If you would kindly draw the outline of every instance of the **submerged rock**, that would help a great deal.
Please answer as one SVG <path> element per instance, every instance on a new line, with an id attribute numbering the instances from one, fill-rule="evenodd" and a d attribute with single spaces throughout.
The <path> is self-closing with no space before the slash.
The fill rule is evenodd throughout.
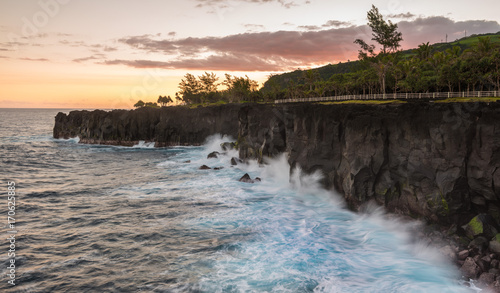
<path id="1" fill-rule="evenodd" d="M 223 142 L 225 143 L 221 143 L 220 145 L 222 149 L 222 150 L 226 151 L 235 149 L 235 144 L 236 146 L 235 142 Z"/>
<path id="2" fill-rule="evenodd" d="M 240 182 L 251 183 L 255 183 L 256 181 L 260 181 L 260 178 L 257 177 L 255 180 L 251 179 L 251 178 L 247 172 L 246 174 L 242 176 L 239 180 Z"/>
<path id="3" fill-rule="evenodd" d="M 232 157 L 231 160 L 231 165 L 234 166 L 238 165 L 238 163 L 242 163 L 244 162 L 240 159 L 235 157 Z"/>
<path id="4" fill-rule="evenodd" d="M 211 168 L 206 165 L 202 165 L 199 169 L 200 170 L 206 170 L 213 169 Z"/>
<path id="5" fill-rule="evenodd" d="M 215 151 L 211 153 L 207 156 L 207 159 L 214 158 L 219 158 L 217 157 L 221 154 L 219 152 Z"/>

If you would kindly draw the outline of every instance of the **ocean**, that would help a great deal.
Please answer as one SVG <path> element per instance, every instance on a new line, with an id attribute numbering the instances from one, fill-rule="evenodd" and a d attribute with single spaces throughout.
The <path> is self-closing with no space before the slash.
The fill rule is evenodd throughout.
<path id="1" fill-rule="evenodd" d="M 442 257 L 437 250 L 415 240 L 413 232 L 417 224 L 399 221 L 374 208 L 365 213 L 354 213 L 346 209 L 341 196 L 321 188 L 318 182 L 322 174 L 304 174 L 298 169 L 290 174 L 285 154 L 262 165 L 252 162 L 231 167 L 230 159 L 238 154 L 232 150 L 216 159 L 206 159 L 213 150 L 221 152 L 220 143 L 232 139 L 213 136 L 201 147 L 154 148 L 151 144 L 142 143 L 134 147 L 103 146 L 79 144 L 77 139 L 52 139 L 52 130 L 56 113 L 65 110 L 43 109 L 0 109 L 0 195 L 0 217 L 2 232 L 0 243 L 0 291 L 5 292 L 433 292 L 477 292 L 461 283 L 457 268 Z M 263 180 L 252 184 L 238 181 L 245 173 Z M 224 168 L 218 170 L 198 170 L 201 165 Z"/>

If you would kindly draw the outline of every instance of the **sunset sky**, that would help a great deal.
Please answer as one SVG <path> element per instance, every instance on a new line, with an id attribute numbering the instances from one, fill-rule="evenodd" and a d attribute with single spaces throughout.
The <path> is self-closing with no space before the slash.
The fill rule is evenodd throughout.
<path id="1" fill-rule="evenodd" d="M 201 75 L 204 71 L 215 72 L 222 80 L 225 73 L 249 77 L 263 83 L 270 74 L 302 68 L 309 68 L 357 59 L 357 48 L 353 41 L 357 38 L 371 40 L 371 32 L 366 25 L 366 14 L 373 3 L 386 18 L 398 24 L 404 38 L 403 49 L 411 48 L 428 41 L 434 43 L 463 37 L 467 30 L 467 35 L 500 31 L 500 0 L 388 1 L 369 0 L 349 1 L 323 0 L 181 0 L 0 0 L 0 108 L 130 108 L 137 100 L 156 101 L 159 95 L 175 95 L 181 78 L 187 73 Z"/>

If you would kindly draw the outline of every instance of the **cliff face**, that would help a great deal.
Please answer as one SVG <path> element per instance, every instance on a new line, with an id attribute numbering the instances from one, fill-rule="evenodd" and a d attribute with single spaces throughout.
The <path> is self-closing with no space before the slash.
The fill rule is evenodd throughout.
<path id="1" fill-rule="evenodd" d="M 500 103 L 460 103 L 446 104 L 415 102 L 403 104 L 381 105 L 331 105 L 311 104 L 269 105 L 245 104 L 189 109 L 180 107 L 160 109 L 141 109 L 130 111 L 75 111 L 67 115 L 60 113 L 55 117 L 54 138 L 65 138 L 79 136 L 83 143 L 134 145 L 140 140 L 155 141 L 157 146 L 186 145 L 200 145 L 209 135 L 220 133 L 238 137 L 238 145 L 241 158 L 255 158 L 260 160 L 265 156 L 273 156 L 287 151 L 292 168 L 298 165 L 306 172 L 321 171 L 324 175 L 324 183 L 326 187 L 335 189 L 342 194 L 353 209 L 357 209 L 362 203 L 373 200 L 384 206 L 391 211 L 436 222 L 463 224 L 479 213 L 491 214 L 500 223 Z"/>
<path id="2" fill-rule="evenodd" d="M 208 136 L 218 133 L 237 137 L 238 129 L 237 119 L 240 105 L 220 105 L 222 106 L 191 109 L 180 107 L 156 108 L 143 108 L 131 111 L 123 110 L 116 110 L 108 112 L 98 110 L 94 111 L 74 111 L 68 114 L 60 113 L 56 116 L 53 134 L 54 138 L 62 138 L 79 137 L 81 143 L 118 145 L 133 146 L 141 140 L 150 142 L 154 141 L 157 147 L 180 145 L 201 145 Z"/>
<path id="3" fill-rule="evenodd" d="M 327 187 L 334 188 L 344 195 L 349 205 L 355 209 L 365 202 L 374 200 L 394 212 L 434 221 L 463 224 L 479 213 L 488 213 L 499 220 L 500 169 L 500 104 L 461 103 L 443 104 L 425 102 L 390 105 L 334 105 L 302 104 L 273 106 L 255 105 L 242 108 L 239 117 L 239 144 L 241 157 L 259 159 L 263 156 L 271 156 L 283 151 L 288 151 L 291 167 L 298 165 L 308 173 L 319 169 L 325 176 L 324 182 Z"/>

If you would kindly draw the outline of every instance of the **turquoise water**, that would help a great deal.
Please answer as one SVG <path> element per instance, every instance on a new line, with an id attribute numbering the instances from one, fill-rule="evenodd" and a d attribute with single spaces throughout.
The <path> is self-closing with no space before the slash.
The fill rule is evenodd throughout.
<path id="1" fill-rule="evenodd" d="M 220 150 L 219 143 L 230 139 L 214 136 L 202 147 L 153 148 L 145 143 L 132 148 L 77 144 L 77 140 L 54 140 L 51 135 L 56 110 L 0 110 L 0 157 L 2 161 L 0 182 L 15 181 L 18 195 L 17 271 L 15 288 L 6 283 L 7 243 L 2 244 L 6 253 L 0 253 L 2 268 L 1 290 L 8 292 L 471 292 L 459 283 L 457 269 L 444 260 L 434 248 L 420 244 L 412 237 L 417 225 L 390 219 L 379 210 L 358 214 L 347 211 L 339 195 L 321 188 L 318 184 L 320 174 L 303 174 L 296 169 L 290 177 L 286 154 L 261 166 L 254 162 L 231 167 L 230 160 L 237 152 L 230 152 L 216 159 L 206 159 L 209 152 Z M 262 182 L 254 184 L 242 183 L 237 180 L 245 173 L 262 178 Z M 224 167 L 220 170 L 198 170 L 204 164 L 213 167 Z M 0 215 L 8 214 L 5 199 L 0 207 Z"/>

